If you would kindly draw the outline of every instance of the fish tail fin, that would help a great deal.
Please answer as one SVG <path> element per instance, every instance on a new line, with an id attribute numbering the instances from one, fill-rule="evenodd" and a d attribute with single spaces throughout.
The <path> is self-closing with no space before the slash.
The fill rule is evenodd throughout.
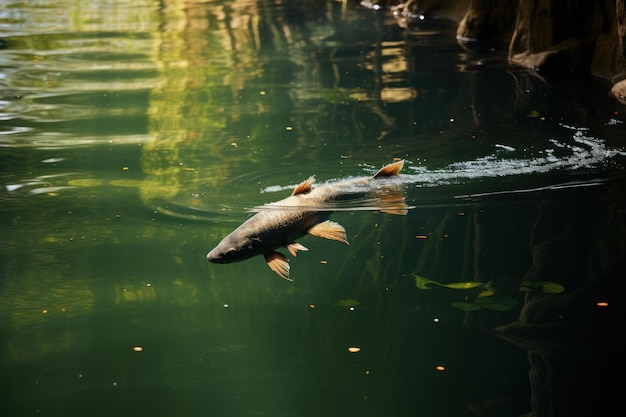
<path id="1" fill-rule="evenodd" d="M 406 215 L 409 209 L 414 208 L 405 204 L 405 197 L 403 189 L 391 188 L 385 188 L 375 193 L 376 198 L 378 198 L 380 203 L 380 211 L 384 213 L 396 215 Z"/>
<path id="2" fill-rule="evenodd" d="M 401 170 L 404 164 L 404 160 L 400 160 L 395 162 L 394 162 L 384 166 L 372 177 L 375 178 L 380 178 L 393 176 L 397 176 Z"/>
<path id="3" fill-rule="evenodd" d="M 405 203 L 405 197 L 403 189 L 395 187 L 385 187 L 385 188 L 376 192 L 376 196 L 379 198 L 381 207 L 381 212 L 397 215 L 407 215 L 408 209 L 412 208 Z M 405 161 L 401 159 L 382 167 L 374 176 L 374 179 L 397 176 L 403 167 Z"/>

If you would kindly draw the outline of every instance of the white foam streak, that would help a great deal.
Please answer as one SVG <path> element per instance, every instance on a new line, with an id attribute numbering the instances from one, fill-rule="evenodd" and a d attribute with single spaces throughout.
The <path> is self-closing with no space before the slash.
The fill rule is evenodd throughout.
<path id="1" fill-rule="evenodd" d="M 621 150 L 609 149 L 602 140 L 584 135 L 582 130 L 577 130 L 573 136 L 573 145 L 560 142 L 555 139 L 550 139 L 550 143 L 562 153 L 566 150 L 566 154 L 555 156 L 555 150 L 549 148 L 533 152 L 541 156 L 532 156 L 532 154 L 527 158 L 503 158 L 501 152 L 478 158 L 474 160 L 454 163 L 443 169 L 429 170 L 423 167 L 408 167 L 415 172 L 407 175 L 405 182 L 438 185 L 456 183 L 467 180 L 501 177 L 507 177 L 546 173 L 556 171 L 572 171 L 582 168 L 591 168 L 599 166 L 614 156 L 626 154 Z"/>
<path id="2" fill-rule="evenodd" d="M 548 140 L 550 146 L 543 149 L 526 148 L 520 151 L 511 145 L 495 144 L 493 153 L 470 161 L 455 162 L 441 169 L 429 169 L 423 166 L 408 166 L 407 172 L 398 177 L 398 181 L 403 184 L 416 184 L 422 187 L 432 187 L 440 185 L 458 184 L 466 181 L 502 177 L 527 176 L 533 174 L 540 174 L 559 171 L 563 172 L 595 168 L 607 163 L 609 159 L 619 155 L 626 156 L 624 150 L 608 148 L 603 140 L 585 135 L 586 130 L 565 126 L 563 127 L 573 130 L 572 142 L 568 143 L 552 138 Z M 261 192 L 277 192 L 294 189 L 296 184 L 283 186 L 277 185 L 264 188 Z M 334 181 L 317 184 L 320 185 L 330 184 Z"/>

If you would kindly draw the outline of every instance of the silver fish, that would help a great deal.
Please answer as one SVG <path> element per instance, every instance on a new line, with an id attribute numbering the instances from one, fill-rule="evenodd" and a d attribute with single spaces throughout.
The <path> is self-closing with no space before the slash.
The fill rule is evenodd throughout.
<path id="1" fill-rule="evenodd" d="M 398 175 L 405 161 L 401 160 L 384 166 L 374 176 L 349 179 L 314 187 L 315 178 L 311 177 L 296 186 L 291 196 L 279 201 L 262 206 L 263 209 L 250 218 L 228 235 L 206 255 L 209 262 L 223 264 L 245 260 L 258 255 L 263 255 L 269 267 L 282 278 L 291 282 L 289 261 L 286 256 L 275 250 L 280 247 L 284 247 L 296 258 L 298 251 L 309 250 L 295 240 L 307 234 L 348 244 L 345 229 L 339 224 L 328 219 L 333 209 L 325 210 L 325 206 L 348 195 L 362 193 L 375 190 L 385 183 L 379 179 Z M 387 213 L 405 215 L 409 207 L 404 204 L 404 196 L 393 192 L 384 192 L 381 197 L 381 210 Z"/>

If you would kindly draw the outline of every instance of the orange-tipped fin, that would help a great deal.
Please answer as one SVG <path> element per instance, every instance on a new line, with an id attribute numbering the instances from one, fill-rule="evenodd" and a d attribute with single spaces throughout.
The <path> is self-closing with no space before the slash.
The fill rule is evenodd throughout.
<path id="1" fill-rule="evenodd" d="M 381 168 L 372 178 L 377 178 L 393 176 L 397 176 L 401 170 L 404 164 L 404 160 L 400 160 L 389 164 Z"/>
<path id="2" fill-rule="evenodd" d="M 346 232 L 344 228 L 339 224 L 330 220 L 326 220 L 310 228 L 307 232 L 308 233 L 314 236 L 338 241 L 349 245 L 349 242 L 347 241 Z"/>
<path id="3" fill-rule="evenodd" d="M 289 262 L 285 255 L 278 252 L 272 251 L 264 255 L 266 261 L 269 267 L 282 278 L 290 282 L 294 280 L 289 276 L 290 267 Z"/>
<path id="4" fill-rule="evenodd" d="M 312 184 L 315 182 L 315 178 L 312 176 L 306 180 L 297 185 L 291 195 L 306 194 L 310 192 L 312 188 Z"/>
<path id="5" fill-rule="evenodd" d="M 308 248 L 305 247 L 301 244 L 296 242 L 291 242 L 289 243 L 284 246 L 288 249 L 292 256 L 297 257 L 297 252 L 300 251 L 308 251 Z"/>
<path id="6" fill-rule="evenodd" d="M 408 209 L 413 207 L 408 206 L 405 202 L 405 197 L 403 189 L 386 189 L 376 195 L 380 200 L 381 211 L 388 214 L 399 215 L 405 215 L 408 213 Z"/>

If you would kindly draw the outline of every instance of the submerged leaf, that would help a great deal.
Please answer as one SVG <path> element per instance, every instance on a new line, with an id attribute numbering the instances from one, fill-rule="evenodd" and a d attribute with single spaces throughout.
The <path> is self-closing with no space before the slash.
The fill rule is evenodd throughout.
<path id="1" fill-rule="evenodd" d="M 481 306 L 475 303 L 467 302 L 453 302 L 450 306 L 458 310 L 465 311 L 475 311 L 480 310 L 483 308 Z"/>
<path id="2" fill-rule="evenodd" d="M 485 309 L 497 311 L 508 311 L 513 309 L 517 307 L 518 303 L 515 299 L 497 294 L 491 297 L 480 297 L 475 300 L 478 305 Z"/>
<path id="3" fill-rule="evenodd" d="M 426 290 L 430 289 L 430 284 L 432 284 L 452 289 L 469 289 L 478 287 L 485 284 L 484 283 L 472 281 L 473 282 L 460 282 L 447 284 L 439 283 L 439 282 L 422 277 L 416 274 L 414 274 L 416 284 L 417 288 Z"/>
<path id="4" fill-rule="evenodd" d="M 546 281 L 524 281 L 520 286 L 520 291 L 538 291 L 549 294 L 556 294 L 565 291 L 565 287 L 562 285 L 554 282 Z"/>
<path id="5" fill-rule="evenodd" d="M 552 294 L 556 293 L 560 293 L 565 291 L 565 287 L 563 285 L 553 282 L 549 282 L 545 281 L 547 282 L 543 282 L 543 291 L 546 293 L 552 293 Z"/>
<path id="6" fill-rule="evenodd" d="M 528 118 L 536 118 L 540 116 L 540 113 L 536 110 L 531 110 L 527 115 Z"/>
<path id="7" fill-rule="evenodd" d="M 477 298 L 484 297 L 489 297 L 495 294 L 495 291 L 492 289 L 486 289 L 488 290 L 484 290 L 477 295 Z"/>
<path id="8" fill-rule="evenodd" d="M 437 284 L 448 288 L 455 289 L 469 289 L 478 287 L 484 284 L 481 282 L 477 282 L 474 281 L 470 282 L 462 282 L 446 284 Z"/>
<path id="9" fill-rule="evenodd" d="M 415 281 L 417 288 L 425 290 L 427 290 L 432 289 L 427 285 L 432 284 L 439 284 L 436 282 L 428 279 L 414 274 L 415 278 Z"/>

